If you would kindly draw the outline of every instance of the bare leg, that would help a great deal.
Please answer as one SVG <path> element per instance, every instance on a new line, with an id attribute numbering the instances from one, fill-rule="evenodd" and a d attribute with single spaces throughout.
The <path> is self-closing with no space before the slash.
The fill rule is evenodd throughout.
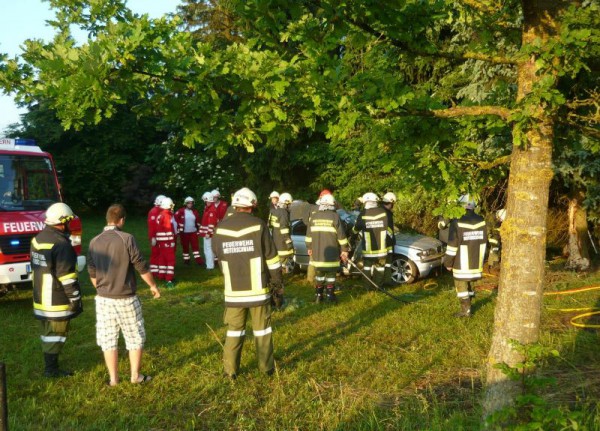
<path id="1" fill-rule="evenodd" d="M 106 365 L 109 373 L 110 379 L 110 385 L 112 386 L 117 385 L 119 381 L 118 370 L 118 350 L 109 350 L 103 352 Z"/>
<path id="2" fill-rule="evenodd" d="M 138 349 L 134 350 L 130 350 L 129 353 L 130 364 L 131 376 L 131 383 L 138 383 L 140 379 L 141 360 L 142 356 L 142 349 Z"/>

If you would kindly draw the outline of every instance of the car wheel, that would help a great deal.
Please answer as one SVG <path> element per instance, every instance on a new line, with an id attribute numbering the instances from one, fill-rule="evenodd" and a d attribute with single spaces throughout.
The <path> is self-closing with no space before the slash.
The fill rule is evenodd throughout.
<path id="1" fill-rule="evenodd" d="M 293 257 L 287 258 L 282 268 L 284 273 L 289 274 L 295 274 L 300 271 L 299 270 L 299 265 L 297 265 Z"/>
<path id="2" fill-rule="evenodd" d="M 391 265 L 391 276 L 393 284 L 409 284 L 414 282 L 417 278 L 418 274 L 418 270 L 414 262 L 405 256 L 401 255 L 394 255 Z"/>

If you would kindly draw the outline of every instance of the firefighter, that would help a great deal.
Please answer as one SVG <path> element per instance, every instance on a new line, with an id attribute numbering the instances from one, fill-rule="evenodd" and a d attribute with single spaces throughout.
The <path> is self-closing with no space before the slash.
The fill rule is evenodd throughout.
<path id="1" fill-rule="evenodd" d="M 392 192 L 386 192 L 382 198 L 383 207 L 386 212 L 388 220 L 388 229 L 387 244 L 391 251 L 388 254 L 385 266 L 384 277 L 384 283 L 387 283 L 391 281 L 391 265 L 393 258 L 393 252 L 396 241 L 394 230 L 393 209 L 395 202 L 396 204 L 397 199 L 396 195 Z"/>
<path id="2" fill-rule="evenodd" d="M 269 212 L 267 220 L 267 224 L 270 232 L 273 233 L 274 225 L 276 218 L 275 213 L 277 212 L 279 199 L 280 199 L 280 194 L 276 191 L 272 191 L 269 197 L 270 199 Z"/>
<path id="3" fill-rule="evenodd" d="M 195 262 L 199 265 L 204 265 L 204 261 L 199 251 L 198 238 L 201 225 L 201 218 L 198 212 L 194 207 L 194 199 L 189 196 L 184 200 L 184 206 L 177 211 L 174 216 L 177 224 L 177 231 L 179 235 L 183 251 L 183 264 L 190 265 L 190 249 L 191 247 Z"/>
<path id="4" fill-rule="evenodd" d="M 224 322 L 227 326 L 227 333 L 223 355 L 224 372 L 227 377 L 235 379 L 239 370 L 247 317 L 250 313 L 260 372 L 273 374 L 274 366 L 271 318 L 271 289 L 283 290 L 281 266 L 276 249 L 265 222 L 251 214 L 257 203 L 256 195 L 246 187 L 235 192 L 232 202 L 235 213 L 221 222 L 217 228 L 213 241 L 213 247 L 225 279 L 225 307 Z"/>
<path id="5" fill-rule="evenodd" d="M 310 223 L 310 219 L 312 215 L 318 212 L 321 198 L 324 196 L 333 194 L 327 189 L 323 189 L 320 193 L 318 198 L 315 202 L 315 204 L 309 204 L 307 210 L 305 217 L 303 217 L 303 220 L 307 227 Z M 309 262 L 307 270 L 307 281 L 310 283 L 314 283 L 315 279 L 315 269 L 313 265 Z"/>
<path id="6" fill-rule="evenodd" d="M 482 277 L 483 263 L 487 242 L 487 228 L 484 219 L 474 211 L 476 204 L 470 195 L 466 194 L 460 197 L 459 202 L 467 212 L 459 219 L 453 219 L 450 224 L 448 243 L 444 260 L 444 266 L 453 273 L 454 283 L 458 298 L 460 302 L 461 310 L 454 315 L 458 317 L 471 317 L 471 302 L 474 295 L 473 282 Z"/>
<path id="7" fill-rule="evenodd" d="M 212 238 L 214 234 L 216 225 L 218 224 L 217 211 L 213 204 L 214 197 L 211 192 L 205 192 L 202 197 L 205 203 L 205 207 L 202 218 L 201 235 L 204 238 L 203 243 L 203 247 L 207 270 L 213 270 L 215 267 L 215 258 L 212 246 Z"/>
<path id="8" fill-rule="evenodd" d="M 362 237 L 362 246 L 363 264 L 364 272 L 371 276 L 372 281 L 380 287 L 383 285 L 385 273 L 385 266 L 388 259 L 388 255 L 392 252 L 389 239 L 388 215 L 385 209 L 378 205 L 379 199 L 375 193 L 370 192 L 363 195 L 364 208 L 359 215 L 353 230 L 355 233 L 359 233 Z"/>
<path id="9" fill-rule="evenodd" d="M 272 191 L 270 195 L 269 194 L 270 204 L 269 209 L 273 209 L 277 208 L 277 204 L 279 200 L 280 196 L 280 194 L 276 191 Z"/>
<path id="10" fill-rule="evenodd" d="M 501 226 L 506 217 L 506 209 L 503 208 L 495 212 L 495 217 L 494 224 L 490 230 L 488 240 L 490 247 L 488 258 L 488 265 L 490 272 L 498 272 L 501 259 L 501 251 L 502 245 L 500 231 Z"/>
<path id="11" fill-rule="evenodd" d="M 288 193 L 282 193 L 279 198 L 276 209 L 272 210 L 270 220 L 272 225 L 271 234 L 279 255 L 282 267 L 284 273 L 288 273 L 290 268 L 290 261 L 293 257 L 294 251 L 290 234 L 289 206 L 292 201 L 292 196 Z"/>
<path id="12" fill-rule="evenodd" d="M 157 217 L 156 222 L 155 240 L 159 250 L 159 271 L 158 278 L 166 281 L 166 287 L 170 288 L 174 287 L 175 268 L 176 236 L 176 230 L 174 222 L 173 211 L 174 204 L 171 198 L 167 197 L 162 200 L 160 207 L 161 211 Z"/>
<path id="13" fill-rule="evenodd" d="M 311 264 L 315 269 L 314 285 L 315 289 L 315 303 L 322 303 L 324 290 L 326 291 L 326 297 L 329 302 L 336 303 L 335 287 L 336 275 L 340 266 L 340 259 L 345 263 L 348 258 L 348 243 L 343 225 L 335 209 L 335 200 L 333 194 L 327 194 L 320 198 L 319 210 L 311 216 L 306 236 L 306 241 Z"/>
<path id="14" fill-rule="evenodd" d="M 45 228 L 32 240 L 30 253 L 33 287 L 33 301 L 34 315 L 40 322 L 42 348 L 45 364 L 44 376 L 49 377 L 69 376 L 74 373 L 59 369 L 58 359 L 68 335 L 70 320 L 76 317 L 83 311 L 80 288 L 77 272 L 77 256 L 69 238 L 69 223 L 75 217 L 70 207 L 63 203 L 55 203 L 48 208 L 45 215 Z"/>
<path id="15" fill-rule="evenodd" d="M 148 237 L 151 243 L 150 266 L 149 265 L 150 271 L 155 278 L 158 278 L 159 268 L 158 264 L 158 260 L 159 250 L 155 240 L 153 244 L 153 238 L 157 237 L 155 234 L 156 228 L 156 218 L 161 211 L 160 205 L 162 201 L 166 196 L 162 195 L 158 195 L 155 199 L 153 209 L 152 207 L 148 213 L 147 219 L 148 233 Z"/>

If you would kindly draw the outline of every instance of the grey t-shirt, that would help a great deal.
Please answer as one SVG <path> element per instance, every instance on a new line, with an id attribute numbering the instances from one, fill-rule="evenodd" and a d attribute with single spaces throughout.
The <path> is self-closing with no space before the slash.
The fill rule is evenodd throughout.
<path id="1" fill-rule="evenodd" d="M 88 271 L 91 277 L 96 279 L 97 294 L 102 297 L 113 298 L 133 297 L 136 293 L 137 284 L 135 274 L 136 269 L 141 275 L 149 272 L 149 265 L 142 255 L 133 235 L 124 232 L 115 226 L 106 226 L 102 232 L 91 240 L 88 252 Z"/>

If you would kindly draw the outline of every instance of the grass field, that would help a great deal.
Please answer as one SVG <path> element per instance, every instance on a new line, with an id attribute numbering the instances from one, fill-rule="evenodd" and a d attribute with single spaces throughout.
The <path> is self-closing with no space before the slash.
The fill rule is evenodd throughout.
<path id="1" fill-rule="evenodd" d="M 128 383 L 128 362 L 122 341 L 120 352 L 121 385 L 113 389 L 105 386 L 107 377 L 100 349 L 95 342 L 94 292 L 85 270 L 81 275 L 84 293 L 84 313 L 73 321 L 69 339 L 61 356 L 61 363 L 77 372 L 72 378 L 52 379 L 42 378 L 43 364 L 37 326 L 32 314 L 31 290 L 21 290 L 0 299 L 0 360 L 6 364 L 8 383 L 9 430 L 475 430 L 481 428 L 479 400 L 481 396 L 484 366 L 492 331 L 495 297 L 488 288 L 497 281 L 493 278 L 484 278 L 474 304 L 474 316 L 468 320 L 451 317 L 459 306 L 448 275 L 389 290 L 412 304 L 401 304 L 380 293 L 366 290 L 359 279 L 343 279 L 338 306 L 312 304 L 313 290 L 300 274 L 286 280 L 287 309 L 274 315 L 276 374 L 269 378 L 258 373 L 252 337 L 248 336 L 244 348 L 241 373 L 235 383 L 222 379 L 221 344 L 224 340 L 222 278 L 217 271 L 209 272 L 196 266 L 184 266 L 178 255 L 176 289 L 162 291 L 162 299 L 152 300 L 148 287 L 140 286 L 148 339 L 142 372 L 153 375 L 154 381 L 141 386 Z M 600 391 L 600 348 L 596 329 L 577 329 L 568 323 L 573 315 L 549 309 L 597 306 L 600 290 L 546 298 L 541 344 L 558 350 L 561 357 L 544 360 L 538 372 L 558 378 L 558 384 L 545 389 L 545 397 L 552 406 L 587 410 L 583 422 L 591 429 L 600 429 L 600 422 L 595 413 Z M 560 262 L 549 265 L 546 290 L 562 290 L 600 283 L 599 272 L 579 275 L 562 271 Z M 148 256 L 145 219 L 128 219 L 125 230 L 134 233 Z M 102 218 L 84 218 L 84 244 L 103 228 Z"/>

